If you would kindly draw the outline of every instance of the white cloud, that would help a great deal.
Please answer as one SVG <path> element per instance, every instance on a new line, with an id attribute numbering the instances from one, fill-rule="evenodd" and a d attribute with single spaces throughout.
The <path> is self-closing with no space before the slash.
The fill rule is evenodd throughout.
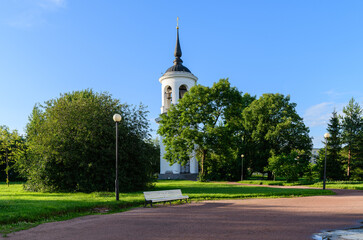
<path id="1" fill-rule="evenodd" d="M 342 96 L 349 94 L 351 93 L 345 92 L 338 92 L 335 90 L 331 89 L 331 90 L 326 91 L 323 93 L 329 96 L 335 97 Z"/>
<path id="2" fill-rule="evenodd" d="M 56 9 L 65 7 L 66 3 L 66 1 L 64 0 L 39 0 L 38 3 L 38 5 L 44 9 L 49 10 L 56 10 Z"/>
<path id="3" fill-rule="evenodd" d="M 334 104 L 331 102 L 324 102 L 313 106 L 309 108 L 305 111 L 304 118 L 306 125 L 311 126 L 309 127 L 317 126 L 321 126 L 326 125 L 329 120 L 331 116 L 332 111 L 334 110 Z"/>
<path id="4" fill-rule="evenodd" d="M 63 5 L 64 3 L 65 5 L 65 0 L 45 0 L 51 2 L 59 6 Z"/>
<path id="5" fill-rule="evenodd" d="M 18 14 L 15 16 L 10 17 L 7 21 L 7 24 L 12 27 L 23 28 L 29 28 L 35 25 L 37 25 L 43 22 L 42 19 L 39 18 L 39 12 L 37 11 L 32 10 L 28 10 Z"/>
<path id="6" fill-rule="evenodd" d="M 10 26 L 20 28 L 30 28 L 36 26 L 42 25 L 46 23 L 47 15 L 58 10 L 66 7 L 66 0 L 21 0 L 19 1 L 13 2 L 16 7 L 15 8 L 16 10 L 7 16 L 5 22 Z"/>
<path id="7" fill-rule="evenodd" d="M 330 89 L 330 90 L 323 92 L 323 93 L 333 101 L 339 101 L 339 102 L 343 101 L 347 101 L 346 104 L 347 104 L 349 100 L 353 97 L 358 101 L 359 101 L 363 100 L 363 98 L 362 91 L 357 90 L 345 91 L 338 91 L 334 89 Z"/>
<path id="8" fill-rule="evenodd" d="M 332 112 L 335 110 L 338 115 L 343 115 L 342 111 L 343 107 L 347 105 L 347 102 L 338 103 L 335 101 L 326 101 L 328 102 L 323 102 L 312 106 L 307 109 L 306 110 L 303 116 L 304 122 L 310 129 L 310 133 L 313 138 L 313 146 L 319 148 L 323 147 L 323 136 L 326 131 L 329 121 L 332 116 Z M 332 91 L 330 91 L 325 94 L 334 94 L 338 95 L 339 93 Z"/>
<path id="9" fill-rule="evenodd" d="M 330 119 L 335 108 L 338 114 L 342 114 L 342 109 L 345 104 L 341 103 L 328 102 L 324 102 L 313 106 L 307 109 L 304 114 L 304 121 L 307 126 L 311 127 L 322 126 L 326 126 Z"/>

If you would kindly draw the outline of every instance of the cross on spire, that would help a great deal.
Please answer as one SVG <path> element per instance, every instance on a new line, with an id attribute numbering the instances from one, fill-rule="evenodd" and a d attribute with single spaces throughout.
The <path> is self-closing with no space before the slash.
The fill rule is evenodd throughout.
<path id="1" fill-rule="evenodd" d="M 179 26 L 178 21 L 179 23 L 179 17 L 177 17 L 177 28 L 176 26 L 177 32 L 177 37 L 175 50 L 174 55 L 175 56 L 174 65 L 178 65 L 182 63 L 183 62 L 180 58 L 182 55 L 182 53 L 179 40 Z"/>

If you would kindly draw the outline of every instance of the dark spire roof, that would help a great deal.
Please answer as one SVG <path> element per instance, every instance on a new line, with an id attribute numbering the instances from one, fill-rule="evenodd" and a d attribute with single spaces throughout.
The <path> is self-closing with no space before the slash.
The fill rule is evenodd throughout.
<path id="1" fill-rule="evenodd" d="M 179 28 L 177 25 L 177 34 L 176 45 L 174 53 L 175 59 L 173 62 L 174 62 L 174 65 L 168 69 L 167 70 L 166 72 L 170 72 L 177 71 L 187 72 L 191 73 L 191 71 L 186 67 L 182 65 L 183 62 L 181 58 L 180 58 L 182 55 L 182 53 L 179 40 Z"/>
<path id="2" fill-rule="evenodd" d="M 176 57 L 174 61 L 174 64 L 182 63 L 183 62 L 180 58 L 182 55 L 182 53 L 179 41 L 179 27 L 177 27 L 177 34 L 176 45 L 174 53 L 175 58 Z"/>

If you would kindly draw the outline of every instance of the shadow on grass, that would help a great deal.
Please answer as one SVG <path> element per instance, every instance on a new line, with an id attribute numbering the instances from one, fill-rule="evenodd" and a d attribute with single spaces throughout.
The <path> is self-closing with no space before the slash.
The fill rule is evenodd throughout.
<path id="1" fill-rule="evenodd" d="M 0 224 L 9 224 L 19 222 L 31 222 L 38 221 L 42 219 L 46 219 L 51 217 L 67 215 L 73 213 L 78 213 L 87 212 L 91 214 L 93 209 L 99 207 L 105 207 L 111 210 L 110 212 L 118 212 L 122 209 L 140 206 L 144 203 L 144 200 L 135 200 L 129 201 L 125 200 L 115 201 L 93 201 L 85 202 L 87 201 L 65 200 L 34 200 L 18 199 L 13 201 L 8 201 L 0 200 Z"/>
<path id="2" fill-rule="evenodd" d="M 329 191 L 327 191 L 316 189 L 291 189 L 275 188 L 263 187 L 241 186 L 232 186 L 234 187 L 229 186 L 225 187 L 226 186 L 217 187 L 213 186 L 209 187 L 205 186 L 200 187 L 196 186 L 184 187 L 181 185 L 179 186 L 176 185 L 172 186 L 168 186 L 164 187 L 162 186 L 154 189 L 157 190 L 168 190 L 178 188 L 182 190 L 183 194 L 194 194 L 192 193 L 201 194 L 225 194 L 226 196 L 232 194 L 251 194 L 249 193 L 268 195 L 275 195 L 275 194 L 279 195 L 283 194 L 290 195 L 303 195 L 307 194 L 312 195 L 310 194 L 317 195 L 329 195 L 334 194 Z"/>
<path id="3" fill-rule="evenodd" d="M 78 193 L 37 193 L 20 191 L 22 192 L 5 193 L 0 195 L 0 232 L 4 233 L 16 231 L 46 222 L 63 220 L 96 213 L 91 209 L 100 208 L 106 208 L 111 210 L 107 213 L 121 212 L 134 207 L 142 206 L 144 202 L 142 191 L 129 193 L 121 193 L 119 202 L 114 200 L 114 193 L 110 192 L 97 192 L 88 194 Z M 287 189 L 233 185 L 213 183 L 205 183 L 186 181 L 159 181 L 152 190 L 160 190 L 181 189 L 183 194 L 187 195 L 193 200 L 203 200 L 241 198 L 290 197 L 320 195 L 330 195 L 335 193 L 328 191 L 309 189 Z"/>

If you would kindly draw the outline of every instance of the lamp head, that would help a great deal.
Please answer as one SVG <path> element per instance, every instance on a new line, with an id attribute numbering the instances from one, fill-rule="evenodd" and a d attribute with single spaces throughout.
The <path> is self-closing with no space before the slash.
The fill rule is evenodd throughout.
<path id="1" fill-rule="evenodd" d="M 241 157 L 244 158 L 244 154 L 241 154 Z"/>
<path id="2" fill-rule="evenodd" d="M 324 136 L 325 140 L 326 139 L 330 138 L 330 134 L 329 133 L 325 133 Z"/>
<path id="3" fill-rule="evenodd" d="M 114 114 L 113 116 L 113 120 L 116 122 L 120 122 L 122 118 L 120 114 Z"/>

